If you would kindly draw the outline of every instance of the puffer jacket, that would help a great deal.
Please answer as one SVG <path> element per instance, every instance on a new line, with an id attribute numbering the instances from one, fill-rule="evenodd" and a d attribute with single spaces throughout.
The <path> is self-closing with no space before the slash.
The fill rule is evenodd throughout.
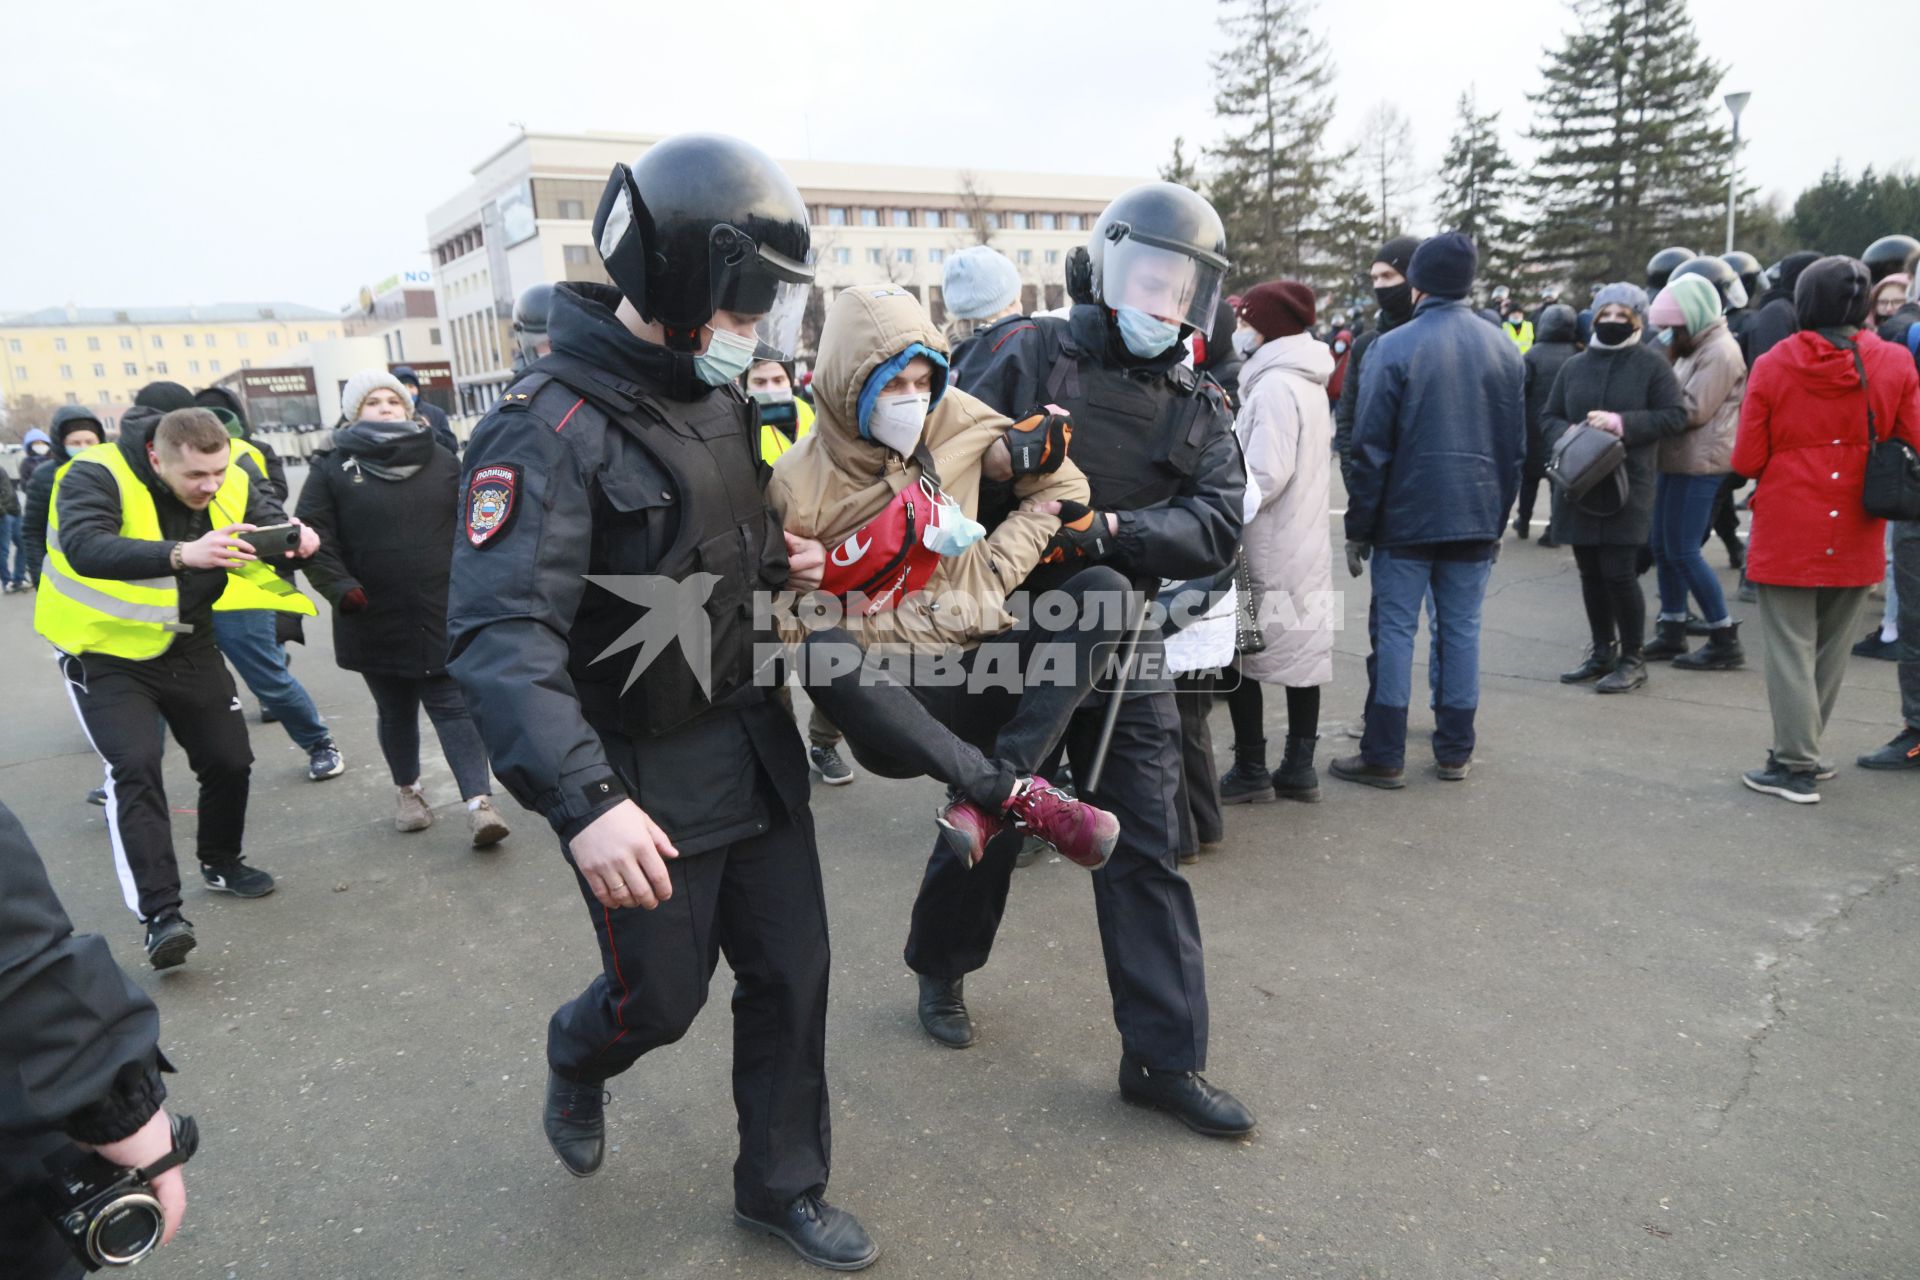
<path id="1" fill-rule="evenodd" d="M 1880 582 L 1885 571 L 1884 522 L 1867 515 L 1862 499 L 1867 449 L 1868 395 L 1880 439 L 1897 436 L 1920 448 L 1920 376 L 1907 352 L 1863 330 L 1855 339 L 1867 375 L 1868 394 L 1863 396 L 1853 354 L 1814 331 L 1799 331 L 1775 346 L 1753 366 L 1731 463 L 1735 472 L 1759 481 L 1750 503 L 1752 522 L 1747 570 L 1751 582 L 1798 587 L 1865 587 Z"/>
<path id="2" fill-rule="evenodd" d="M 1259 487 L 1261 505 L 1243 528 L 1243 548 L 1259 601 L 1264 648 L 1240 659 L 1243 678 L 1301 688 L 1329 684 L 1333 675 L 1333 630 L 1340 614 L 1329 607 L 1332 595 L 1332 547 L 1329 529 L 1332 415 L 1325 387 L 1336 363 L 1328 347 L 1308 334 L 1266 341 L 1246 361 L 1239 376 L 1244 398 L 1235 426 L 1251 481 Z"/>
<path id="3" fill-rule="evenodd" d="M 1658 468 L 1661 473 L 1697 476 L 1726 474 L 1732 469 L 1731 459 L 1747 377 L 1745 359 L 1724 318 L 1716 320 L 1696 336 L 1694 350 L 1677 360 L 1673 369 L 1680 384 L 1686 415 L 1686 432 L 1659 440 Z"/>
<path id="4" fill-rule="evenodd" d="M 872 373 L 914 343 L 945 354 L 947 341 L 915 297 L 901 289 L 855 288 L 842 291 L 828 312 L 812 383 L 816 416 L 814 429 L 779 458 L 766 494 L 788 532 L 834 546 L 878 514 L 897 493 L 920 479 L 920 466 L 858 435 L 857 401 Z M 844 626 L 866 645 L 903 645 L 914 652 L 937 653 L 953 646 L 970 646 L 1014 625 L 1004 602 L 1033 569 L 1060 523 L 1056 517 L 1016 508 L 991 533 L 957 556 L 943 558 L 926 587 L 891 610 L 845 619 Z M 968 394 L 949 386 L 928 415 L 923 435 L 945 492 L 972 518 L 977 517 L 984 455 L 1011 422 Z M 1020 502 L 1088 501 L 1090 487 L 1070 458 L 1053 474 L 1023 478 L 1013 485 Z M 782 638 L 792 643 L 802 634 L 792 623 L 782 623 Z"/>

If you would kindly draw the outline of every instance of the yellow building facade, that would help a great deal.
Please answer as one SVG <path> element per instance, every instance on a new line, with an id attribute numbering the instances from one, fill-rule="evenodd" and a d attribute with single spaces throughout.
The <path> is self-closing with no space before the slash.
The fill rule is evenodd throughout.
<path id="1" fill-rule="evenodd" d="M 110 425 L 129 407 L 138 388 L 157 380 L 170 380 L 197 390 L 238 369 L 282 365 L 291 351 L 306 344 L 340 338 L 344 325 L 340 315 L 317 308 L 287 303 L 234 303 L 189 307 L 124 308 L 58 307 L 0 317 L 0 398 L 14 427 L 7 435 L 18 439 L 20 423 L 65 404 L 83 405 Z"/>

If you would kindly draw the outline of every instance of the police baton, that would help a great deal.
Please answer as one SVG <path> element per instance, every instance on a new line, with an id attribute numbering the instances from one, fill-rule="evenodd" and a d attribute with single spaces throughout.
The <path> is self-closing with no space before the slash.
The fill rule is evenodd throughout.
<path id="1" fill-rule="evenodd" d="M 1124 695 L 1126 691 L 1140 634 L 1146 623 L 1153 599 L 1152 595 L 1143 595 L 1142 603 L 1128 632 L 1120 653 L 1120 666 L 1104 717 L 1096 750 L 1085 781 L 1076 780 L 1076 788 L 1086 795 L 1097 792 Z"/>

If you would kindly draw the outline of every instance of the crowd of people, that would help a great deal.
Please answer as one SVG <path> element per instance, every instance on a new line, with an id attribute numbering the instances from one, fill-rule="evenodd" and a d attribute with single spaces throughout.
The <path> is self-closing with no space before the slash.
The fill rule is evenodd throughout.
<path id="1" fill-rule="evenodd" d="M 1742 665 L 1741 622 L 1701 550 L 1718 528 L 1756 597 L 1775 732 L 1747 787 L 1800 803 L 1833 770 L 1819 753 L 1869 590 L 1886 577 L 1906 728 L 1862 767 L 1920 769 L 1919 243 L 1859 259 L 1798 255 L 1763 273 L 1757 262 L 1667 250 L 1635 281 L 1597 286 L 1583 312 L 1549 297 L 1532 313 L 1506 289 L 1478 309 L 1479 253 L 1457 232 L 1388 239 L 1371 266 L 1378 313 L 1371 325 L 1324 325 L 1314 290 L 1291 279 L 1223 296 L 1232 254 L 1218 213 L 1197 192 L 1152 182 L 1117 196 L 1067 275 L 1073 303 L 1060 314 L 1022 310 L 1011 262 L 984 246 L 952 255 L 938 325 L 908 289 L 874 284 L 840 290 L 825 312 L 812 369 L 798 375 L 796 336 L 810 277 L 808 210 L 786 174 L 754 147 L 708 134 L 654 145 L 614 171 L 594 223 L 609 283 L 544 286 L 515 329 L 525 335 L 521 376 L 475 430 L 465 452 L 409 386 L 384 368 L 353 376 L 342 389 L 342 419 L 289 509 L 285 470 L 252 438 L 242 405 L 163 381 L 143 388 L 115 435 L 83 410 L 64 410 L 29 446 L 19 575 L 75 712 L 106 768 L 102 799 L 118 876 L 156 970 L 183 964 L 194 948 L 160 767 L 170 730 L 199 782 L 196 858 L 207 890 L 260 897 L 275 883 L 246 857 L 252 752 L 230 665 L 306 754 L 316 783 L 347 764 L 288 662 L 309 584 L 331 610 L 334 661 L 361 675 L 395 794 L 394 825 L 418 832 L 436 821 L 421 779 L 423 706 L 464 802 L 471 845 L 493 848 L 510 834 L 490 794 L 496 776 L 559 840 L 593 925 L 603 969 L 549 1020 L 544 1128 L 556 1156 L 575 1176 L 598 1171 L 607 1150 L 607 1084 L 699 1014 L 723 953 L 735 975 L 736 1219 L 815 1263 L 858 1270 L 879 1254 L 862 1224 L 827 1200 L 827 927 L 808 777 L 932 777 L 948 786 L 905 935 L 928 1035 L 963 1050 L 978 1038 L 964 979 L 986 964 L 1025 850 L 1047 846 L 1087 869 L 1119 1037 L 1118 1094 L 1213 1138 L 1254 1130 L 1255 1113 L 1205 1074 L 1209 1056 L 1202 933 L 1182 863 L 1223 839 L 1223 805 L 1323 799 L 1316 751 L 1342 616 L 1335 584 L 1333 473 L 1345 481 L 1342 560 L 1369 587 L 1367 686 L 1354 752 L 1326 762 L 1333 778 L 1385 791 L 1406 787 L 1414 670 L 1424 613 L 1436 777 L 1470 776 L 1479 734 L 1480 632 L 1487 587 L 1509 526 L 1530 538 L 1541 480 L 1551 498 L 1543 545 L 1570 548 L 1591 642 L 1563 680 L 1605 695 L 1644 688 L 1651 663 L 1722 672 Z M 96 1037 L 87 1082 L 39 1110 L 40 1126 L 131 1160 L 158 1158 L 152 1007 L 97 974 L 100 1008 L 38 1017 L 126 1033 Z M 64 966 L 87 963 L 56 907 L 16 904 L 34 917 L 35 952 L 61 957 L 28 987 L 55 1002 Z M 1210 712 L 1224 700 L 1232 764 L 1216 774 Z M 1284 698 L 1282 748 L 1271 762 L 1265 685 Z M 1757 482 L 1745 544 L 1734 501 L 1742 478 Z M 8 1052 L 72 1058 L 67 1035 Z M 1656 571 L 1658 608 L 1649 642 L 1642 575 Z M 14 1170 L 0 1212 L 23 1213 Z M 791 686 L 813 705 L 803 736 Z M 20 878 L 21 904 L 51 896 Z"/>

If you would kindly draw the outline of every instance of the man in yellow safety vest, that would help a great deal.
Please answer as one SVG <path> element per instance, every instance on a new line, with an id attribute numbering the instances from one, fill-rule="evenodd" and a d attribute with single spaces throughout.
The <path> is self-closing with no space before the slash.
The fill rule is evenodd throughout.
<path id="1" fill-rule="evenodd" d="M 290 523 L 250 451 L 236 452 L 220 419 L 204 408 L 182 408 L 166 414 L 138 405 L 123 418 L 120 440 L 88 448 L 65 464 L 54 485 L 34 626 L 57 649 L 70 700 L 91 743 L 108 766 L 106 818 L 125 902 L 145 924 L 148 955 L 157 970 L 180 965 L 196 943 L 191 925 L 181 915 L 181 888 L 162 777 L 163 720 L 180 743 L 199 781 L 197 850 L 204 881 L 213 890 L 254 898 L 273 891 L 273 878 L 241 859 L 252 755 L 234 683 L 214 643 L 214 610 L 277 609 L 312 615 L 314 606 L 258 559 L 246 535 Z M 276 550 L 289 558 L 309 557 L 319 544 L 314 531 L 298 526 Z M 261 555 L 271 554 L 272 539 L 259 537 Z"/>

